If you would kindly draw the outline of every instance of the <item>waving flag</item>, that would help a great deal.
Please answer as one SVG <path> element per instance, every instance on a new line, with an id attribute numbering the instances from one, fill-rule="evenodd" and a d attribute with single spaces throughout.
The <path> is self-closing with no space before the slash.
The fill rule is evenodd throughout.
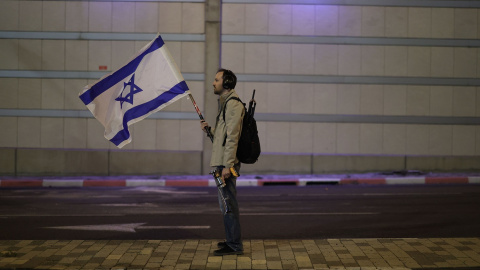
<path id="1" fill-rule="evenodd" d="M 105 76 L 93 84 L 86 86 L 79 95 L 80 98 L 95 117 L 105 128 L 105 137 L 120 148 L 131 142 L 131 136 L 129 130 L 129 126 L 144 119 L 149 115 L 160 110 L 179 99 L 189 94 L 189 89 L 161 37 L 159 36 L 138 52 L 130 62 L 118 70 Z"/>

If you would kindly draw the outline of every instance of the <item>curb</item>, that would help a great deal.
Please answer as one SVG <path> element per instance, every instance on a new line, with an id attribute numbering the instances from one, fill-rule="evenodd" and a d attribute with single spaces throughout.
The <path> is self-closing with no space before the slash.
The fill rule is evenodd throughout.
<path id="1" fill-rule="evenodd" d="M 414 185 L 437 184 L 480 184 L 480 176 L 475 176 L 463 177 L 454 176 L 450 177 L 408 177 L 386 178 L 303 178 L 281 179 L 259 179 L 237 178 L 237 186 L 257 186 L 280 185 L 292 185 L 296 186 L 317 185 L 358 185 L 362 184 L 371 185 Z M 182 187 L 215 187 L 215 181 L 212 179 L 136 179 L 131 179 L 27 179 L 4 179 L 0 180 L 0 188 L 17 187 L 128 187 L 159 186 Z"/>

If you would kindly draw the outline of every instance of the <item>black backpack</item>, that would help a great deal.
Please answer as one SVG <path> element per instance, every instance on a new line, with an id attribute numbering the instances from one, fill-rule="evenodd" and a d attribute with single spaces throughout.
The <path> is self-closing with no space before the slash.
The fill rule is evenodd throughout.
<path id="1" fill-rule="evenodd" d="M 238 160 L 242 163 L 248 164 L 252 164 L 256 162 L 260 156 L 261 150 L 256 121 L 254 118 L 254 115 L 256 103 L 254 100 L 255 91 L 254 89 L 251 102 L 250 100 L 249 105 L 248 112 L 246 108 L 245 109 L 245 113 L 243 119 L 242 129 L 238 144 L 237 153 L 236 153 Z M 225 116 L 226 106 L 229 100 L 236 100 L 242 103 L 244 107 L 247 105 L 240 100 L 240 99 L 236 97 L 232 97 L 225 102 L 223 113 L 223 118 L 225 122 Z M 226 136 L 223 145 L 224 146 L 226 142 Z"/>

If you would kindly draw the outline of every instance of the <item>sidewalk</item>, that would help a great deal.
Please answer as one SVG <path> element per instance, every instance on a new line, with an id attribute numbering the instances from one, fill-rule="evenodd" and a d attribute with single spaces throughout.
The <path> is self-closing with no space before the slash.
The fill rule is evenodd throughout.
<path id="1" fill-rule="evenodd" d="M 237 186 L 294 185 L 300 186 L 324 184 L 338 184 L 342 185 L 357 184 L 393 185 L 404 184 L 480 184 L 480 173 L 427 173 L 417 174 L 413 173 L 404 175 L 394 174 L 387 175 L 383 173 L 365 173 L 361 174 L 340 174 L 318 175 L 250 175 L 240 176 L 237 180 Z M 72 177 L 0 177 L 0 187 L 92 187 L 125 187 L 148 186 L 215 186 L 215 181 L 210 175 L 185 175 L 183 176 L 94 176 Z"/>
<path id="2" fill-rule="evenodd" d="M 244 240 L 245 255 L 232 255 L 221 257 L 212 255 L 218 240 L 177 240 L 173 241 L 153 240 L 75 240 L 64 241 L 52 240 L 18 240 L 0 241 L 0 269 L 353 269 L 416 269 L 420 268 L 459 269 L 480 269 L 480 238 L 432 238 L 426 239 L 409 238 L 405 239 L 330 239 L 308 240 Z"/>

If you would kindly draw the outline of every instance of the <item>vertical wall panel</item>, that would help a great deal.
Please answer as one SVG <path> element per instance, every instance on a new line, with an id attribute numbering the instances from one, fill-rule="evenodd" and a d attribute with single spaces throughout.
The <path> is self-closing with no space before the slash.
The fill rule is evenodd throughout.
<path id="1" fill-rule="evenodd" d="M 430 86 L 407 86 L 407 110 L 406 115 L 413 115 L 417 116 L 428 115 L 430 110 Z"/>
<path id="2" fill-rule="evenodd" d="M 407 86 L 385 85 L 384 88 L 384 102 L 383 106 L 384 110 L 383 115 L 405 115 L 407 110 L 406 108 L 407 92 Z"/>
<path id="3" fill-rule="evenodd" d="M 432 17 L 431 13 L 432 9 L 430 8 L 422 8 L 412 7 L 408 9 L 408 37 L 416 38 L 423 37 L 431 37 L 431 27 Z"/>
<path id="4" fill-rule="evenodd" d="M 427 154 L 434 155 L 446 155 L 444 156 L 452 155 L 452 134 L 453 136 L 452 130 L 453 130 L 452 126 L 429 125 L 429 153 Z"/>
<path id="5" fill-rule="evenodd" d="M 292 5 L 270 5 L 269 8 L 268 34 L 273 35 L 292 35 Z"/>
<path id="6" fill-rule="evenodd" d="M 113 2 L 89 2 L 89 32 L 112 32 L 112 18 Z"/>
<path id="7" fill-rule="evenodd" d="M 316 84 L 314 94 L 314 114 L 336 114 L 338 110 L 337 111 L 338 85 L 334 84 Z"/>
<path id="8" fill-rule="evenodd" d="M 0 61 L 0 69 L 18 69 L 19 63 L 19 49 L 18 51 L 19 44 L 19 40 L 15 39 L 0 39 L 0 48 L 2 48 L 2 50 L 0 50 L 0 59 L 2 59 L 2 61 Z"/>
<path id="9" fill-rule="evenodd" d="M 18 118 L 16 117 L 0 117 L 0 124 L 4 127 L 9 127 L 0 129 L 0 138 L 2 138 L 0 141 L 0 147 L 17 147 L 18 143 L 18 131 L 17 133 L 18 127 Z"/>
<path id="10" fill-rule="evenodd" d="M 385 35 L 392 37 L 408 37 L 409 20 L 408 16 L 409 12 L 409 9 L 405 7 L 398 8 L 396 7 L 386 7 L 386 16 Z"/>
<path id="11" fill-rule="evenodd" d="M 42 40 L 26 40 L 19 40 L 18 47 L 18 68 L 24 70 L 42 70 Z"/>
<path id="12" fill-rule="evenodd" d="M 407 125 L 406 134 L 406 155 L 429 155 L 429 125 Z"/>
<path id="13" fill-rule="evenodd" d="M 158 31 L 161 33 L 178 33 L 182 32 L 182 3 L 174 3 L 162 2 L 157 4 L 159 8 L 158 15 Z"/>
<path id="14" fill-rule="evenodd" d="M 19 26 L 19 19 L 18 21 L 20 6 L 19 8 L 20 3 L 16 1 L 1 1 L 0 4 L 0 29 L 3 30 L 17 30 Z"/>
<path id="15" fill-rule="evenodd" d="M 205 24 L 204 3 L 182 3 L 182 33 L 204 33 L 205 29 Z"/>
<path id="16" fill-rule="evenodd" d="M 87 118 L 79 118 L 77 119 L 69 119 L 64 122 L 64 148 L 81 149 L 85 149 L 87 146 Z"/>
<path id="17" fill-rule="evenodd" d="M 385 7 L 362 7 L 362 36 L 368 36 L 383 37 L 385 34 Z"/>
<path id="18" fill-rule="evenodd" d="M 0 78 L 0 85 L 3 85 L 0 89 L 0 108 L 18 108 L 18 98 L 19 80 L 16 78 Z"/>
<path id="19" fill-rule="evenodd" d="M 360 114 L 371 115 L 382 115 L 384 111 L 384 85 L 360 85 Z"/>
<path id="20" fill-rule="evenodd" d="M 430 90 L 430 115 L 439 116 L 452 116 L 453 102 L 453 87 L 447 86 L 440 86 L 438 87 L 432 87 Z"/>
<path id="21" fill-rule="evenodd" d="M 468 156 L 475 155 L 475 148 L 471 146 L 473 146 L 476 144 L 475 139 L 476 135 L 475 126 L 454 126 L 453 129 L 453 135 L 452 133 L 453 138 L 452 153 L 453 155 Z"/>
<path id="22" fill-rule="evenodd" d="M 63 118 L 41 118 L 40 141 L 40 147 L 45 148 L 64 148 L 64 128 L 65 127 Z"/>
<path id="23" fill-rule="evenodd" d="M 222 12 L 222 27 L 223 31 L 228 33 L 235 34 L 245 34 L 245 4 L 232 4 L 230 5 L 224 5 Z"/>
<path id="24" fill-rule="evenodd" d="M 66 2 L 50 1 L 42 1 L 43 4 L 42 9 L 42 31 L 65 31 L 66 27 Z"/>
<path id="25" fill-rule="evenodd" d="M 337 75 L 339 71 L 339 64 L 338 45 L 327 45 L 315 44 L 314 47 L 315 50 L 314 55 L 314 64 L 315 68 L 314 72 L 315 74 L 330 75 Z"/>
<path id="26" fill-rule="evenodd" d="M 384 134 L 383 129 L 383 125 L 379 124 L 360 124 L 360 153 L 367 154 L 382 154 L 383 150 L 383 136 Z"/>
<path id="27" fill-rule="evenodd" d="M 382 149 L 384 154 L 395 155 L 402 155 L 406 154 L 406 139 L 407 141 L 406 132 L 406 125 L 400 124 L 384 124 L 383 127 L 383 145 Z"/>
<path id="28" fill-rule="evenodd" d="M 338 32 L 340 36 L 360 36 L 362 32 L 362 8 L 358 6 L 340 6 L 338 14 L 339 14 L 339 32 Z"/>
<path id="29" fill-rule="evenodd" d="M 65 93 L 65 79 L 43 79 L 42 82 L 42 109 L 64 109 Z"/>
<path id="30" fill-rule="evenodd" d="M 18 92 L 18 105 L 19 109 L 40 109 L 42 100 L 42 79 L 19 79 Z"/>
<path id="31" fill-rule="evenodd" d="M 313 6 L 307 5 L 292 5 L 292 35 L 308 35 L 310 36 L 315 35 L 315 10 Z"/>
<path id="32" fill-rule="evenodd" d="M 259 4 L 254 5 L 246 5 L 245 10 L 245 34 L 268 34 L 269 15 L 269 5 Z"/>
<path id="33" fill-rule="evenodd" d="M 158 16 L 158 3 L 152 2 L 135 2 L 135 32 L 150 33 L 158 33 L 158 26 L 155 22 L 159 21 Z"/>
<path id="34" fill-rule="evenodd" d="M 135 32 L 136 24 L 136 3 L 132 2 L 112 2 L 112 32 Z M 157 24 L 150 23 L 155 26 Z M 142 18 L 149 18 L 147 17 L 139 17 Z"/>
<path id="35" fill-rule="evenodd" d="M 37 117 L 18 117 L 18 147 L 23 148 L 36 148 L 40 145 L 41 129 L 41 118 Z"/>
<path id="36" fill-rule="evenodd" d="M 455 16 L 454 29 L 454 38 L 460 38 L 473 39 L 477 38 L 477 29 L 478 25 L 477 23 L 478 17 L 476 9 L 462 9 L 456 8 L 454 16 Z"/>
<path id="37" fill-rule="evenodd" d="M 66 23 L 65 25 L 66 31 L 74 31 L 87 32 L 89 24 L 89 2 L 81 1 L 66 1 Z"/>
<path id="38" fill-rule="evenodd" d="M 432 9 L 432 27 L 431 38 L 454 38 L 454 8 L 439 8 L 437 9 Z"/>
<path id="39" fill-rule="evenodd" d="M 65 97 L 64 106 L 66 110 L 83 110 L 85 109 L 85 105 L 83 103 L 79 98 L 79 93 L 87 84 L 87 80 L 83 79 L 66 79 L 65 81 L 64 79 L 65 91 L 64 95 Z"/>
<path id="40" fill-rule="evenodd" d="M 334 36 L 338 35 L 339 31 L 339 15 L 338 6 L 318 5 L 315 8 L 315 34 L 321 36 Z"/>

